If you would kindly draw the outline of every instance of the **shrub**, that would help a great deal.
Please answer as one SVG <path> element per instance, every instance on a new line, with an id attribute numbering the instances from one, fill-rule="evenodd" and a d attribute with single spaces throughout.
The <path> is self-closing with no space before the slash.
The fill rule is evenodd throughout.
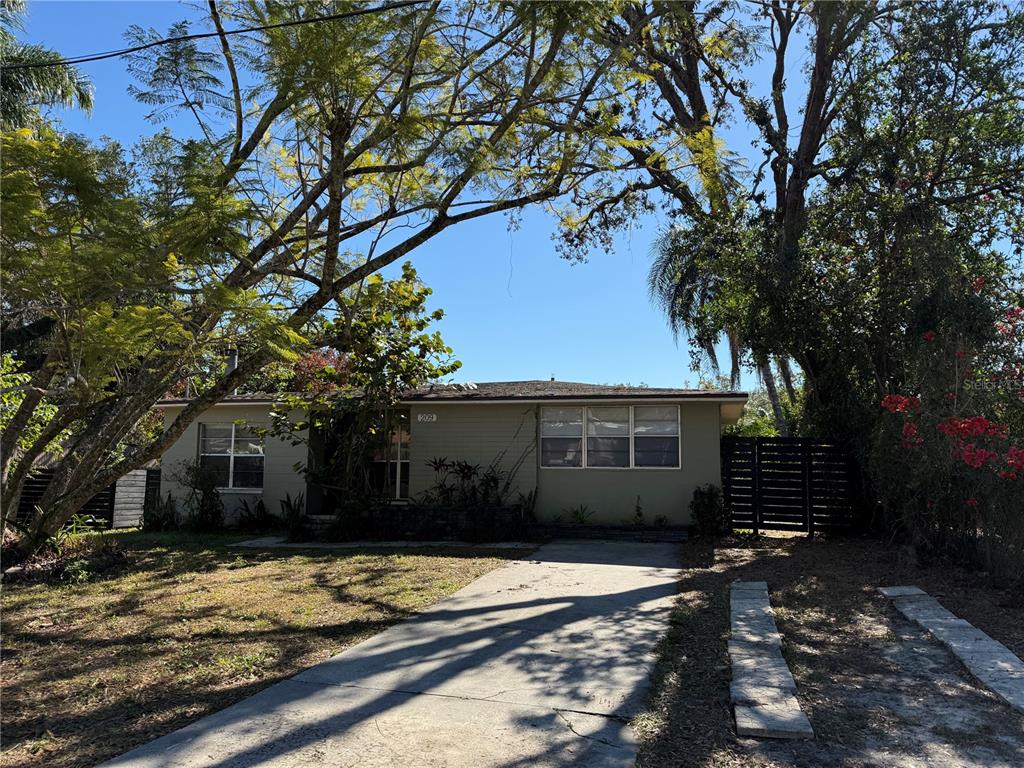
<path id="1" fill-rule="evenodd" d="M 695 488 L 690 506 L 692 528 L 697 535 L 714 536 L 721 536 L 731 531 L 731 520 L 725 507 L 720 487 L 711 483 Z"/>
<path id="2" fill-rule="evenodd" d="M 301 492 L 294 500 L 288 493 L 280 502 L 289 541 L 301 541 L 306 537 L 305 514 L 305 503 L 304 496 Z"/>
<path id="3" fill-rule="evenodd" d="M 247 531 L 262 531 L 276 529 L 282 527 L 282 520 L 277 516 L 269 512 L 263 500 L 259 498 L 251 505 L 248 499 L 241 500 L 241 509 L 238 521 L 238 528 Z"/>
<path id="4" fill-rule="evenodd" d="M 176 530 L 179 526 L 179 520 L 176 502 L 169 492 L 166 498 L 162 500 L 158 497 L 151 503 L 144 506 L 141 524 L 144 531 L 159 532 Z"/>
<path id="5" fill-rule="evenodd" d="M 224 505 L 218 489 L 218 477 L 212 470 L 197 463 L 187 463 L 182 466 L 178 474 L 178 481 L 190 490 L 185 502 L 188 513 L 188 525 L 194 532 L 214 532 L 224 529 Z"/>

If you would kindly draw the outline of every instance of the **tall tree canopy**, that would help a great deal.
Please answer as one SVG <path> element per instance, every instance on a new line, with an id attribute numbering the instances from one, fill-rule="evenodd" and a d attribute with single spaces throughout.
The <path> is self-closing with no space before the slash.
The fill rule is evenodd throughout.
<path id="1" fill-rule="evenodd" d="M 555 198 L 583 185 L 602 168 L 600 142 L 584 124 L 612 88 L 604 77 L 620 51 L 597 42 L 589 4 L 424 3 L 238 35 L 223 34 L 228 29 L 313 19 L 339 11 L 335 1 L 284 5 L 209 1 L 208 25 L 218 36 L 155 47 L 132 58 L 137 98 L 153 107 L 154 120 L 175 109 L 193 116 L 201 138 L 184 141 L 164 132 L 138 146 L 130 169 L 117 149 L 85 150 L 69 138 L 9 136 L 10 145 L 38 163 L 4 167 L 4 248 L 18 249 L 19 261 L 7 267 L 5 302 L 27 320 L 46 319 L 56 330 L 37 343 L 42 362 L 3 435 L 4 509 L 13 507 L 25 475 L 46 444 L 11 451 L 18 429 L 44 403 L 59 406 L 44 434 L 66 434 L 53 479 L 25 536 L 37 542 L 60 526 L 89 496 L 124 472 L 158 456 L 199 414 L 270 362 L 319 345 L 324 320 L 344 316 L 364 280 L 450 227 L 480 217 Z M 150 440 L 135 428 L 203 350 L 228 338 L 237 343 L 239 366 L 214 378 L 168 426 Z M 51 261 L 93 276 L 78 286 L 69 280 L 30 308 L 36 278 Z M 64 180 L 46 172 L 55 155 L 66 152 L 94 153 L 67 196 Z M 151 42 L 158 33 L 134 28 L 132 39 Z M 128 258 L 139 266 L 121 275 L 118 258 Z M 135 229 L 124 255 L 113 244 Z M 122 185 L 111 200 L 102 188 L 109 180 Z M 113 242 L 98 234 L 109 226 L 116 232 Z M 16 193 L 23 204 L 8 207 L 8 195 Z"/>

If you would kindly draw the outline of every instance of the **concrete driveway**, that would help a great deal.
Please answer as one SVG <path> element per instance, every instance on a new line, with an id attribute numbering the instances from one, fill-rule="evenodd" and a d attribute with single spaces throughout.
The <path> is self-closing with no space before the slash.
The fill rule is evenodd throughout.
<path id="1" fill-rule="evenodd" d="M 148 768 L 159 766 L 272 766 L 449 767 L 580 766 L 609 768 L 634 765 L 636 746 L 627 720 L 643 707 L 656 643 L 663 632 L 678 584 L 678 547 L 673 544 L 586 541 L 552 543 L 540 548 L 531 557 L 492 571 L 427 611 L 250 698 L 111 761 L 108 766 Z"/>

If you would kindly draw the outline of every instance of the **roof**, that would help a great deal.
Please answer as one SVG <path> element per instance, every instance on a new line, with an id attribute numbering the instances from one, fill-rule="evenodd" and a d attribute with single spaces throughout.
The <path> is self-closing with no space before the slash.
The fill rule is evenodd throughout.
<path id="1" fill-rule="evenodd" d="M 747 395 L 743 392 L 697 389 L 659 388 L 642 386 L 618 385 L 604 385 L 575 382 L 544 380 L 528 380 L 526 381 L 490 382 L 475 384 L 435 384 L 418 388 L 402 397 L 402 402 L 447 401 L 481 401 L 508 400 L 519 401 L 554 400 L 676 399 L 746 399 Z"/>
<path id="2" fill-rule="evenodd" d="M 698 389 L 664 388 L 640 386 L 596 384 L 545 380 L 442 384 L 425 385 L 405 393 L 401 398 L 402 403 L 425 402 L 475 402 L 498 401 L 616 400 L 627 399 L 695 400 L 699 399 L 744 401 L 748 397 L 746 392 Z M 230 395 L 222 399 L 219 403 L 236 404 L 271 404 L 281 399 L 281 393 L 254 392 Z M 160 400 L 159 405 L 186 405 L 190 400 L 178 398 Z"/>

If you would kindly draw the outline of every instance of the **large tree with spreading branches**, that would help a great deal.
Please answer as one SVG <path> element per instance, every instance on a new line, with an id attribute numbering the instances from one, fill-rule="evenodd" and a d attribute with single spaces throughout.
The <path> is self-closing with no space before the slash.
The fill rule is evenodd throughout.
<path id="1" fill-rule="evenodd" d="M 620 54 L 618 47 L 595 43 L 592 4 L 398 3 L 380 8 L 325 2 L 273 5 L 209 0 L 206 24 L 217 35 L 156 46 L 132 57 L 136 95 L 158 119 L 179 110 L 194 118 L 198 138 L 183 140 L 165 132 L 139 145 L 129 166 L 116 146 L 96 150 L 68 137 L 8 135 L 9 148 L 25 160 L 4 167 L 5 304 L 24 330 L 42 321 L 48 332 L 33 340 L 31 377 L 2 434 L 4 513 L 16 508 L 23 482 L 40 455 L 50 450 L 53 478 L 32 519 L 20 525 L 23 540 L 34 547 L 59 528 L 93 494 L 127 471 L 159 456 L 197 416 L 272 361 L 318 345 L 322 319 L 343 316 L 366 279 L 459 223 L 555 199 L 608 168 L 587 119 L 611 93 L 606 74 Z M 154 433 L 139 428 L 151 410 L 205 351 L 228 338 L 239 350 L 238 366 L 212 377 L 175 419 Z M 17 436 L 46 407 L 48 415 L 32 445 L 18 444 Z M 64 156 L 76 159 L 78 173 L 61 178 Z M 134 28 L 135 43 L 153 42 L 158 33 Z M 227 32 L 240 27 L 271 27 L 237 36 Z M 170 34 L 181 39 L 189 28 L 179 24 Z"/>

